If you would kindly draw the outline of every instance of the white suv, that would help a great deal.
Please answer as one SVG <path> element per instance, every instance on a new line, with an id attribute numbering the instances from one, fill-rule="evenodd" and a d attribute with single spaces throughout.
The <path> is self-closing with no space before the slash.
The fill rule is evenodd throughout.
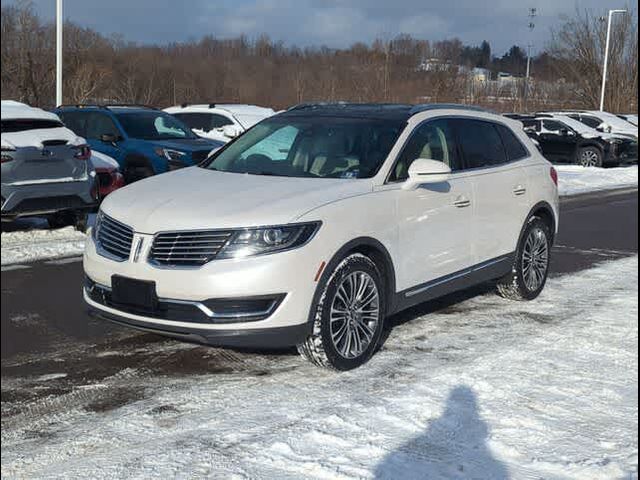
<path id="1" fill-rule="evenodd" d="M 250 105 L 236 104 L 184 104 L 177 106 L 166 108 L 165 112 L 175 116 L 192 129 L 199 136 L 226 143 L 235 138 L 259 122 L 275 114 L 274 109 Z"/>
<path id="2" fill-rule="evenodd" d="M 366 362 L 378 347 L 386 317 L 411 306 L 485 281 L 497 281 L 498 292 L 517 301 L 537 298 L 546 283 L 552 243 L 558 227 L 557 174 L 526 135 L 519 122 L 468 107 L 449 105 L 319 105 L 301 105 L 264 121 L 222 149 L 202 165 L 147 179 L 113 193 L 104 202 L 84 256 L 86 279 L 84 297 L 94 315 L 135 328 L 211 345 L 276 348 L 296 345 L 303 356 L 318 365 L 338 370 L 350 370 Z"/>

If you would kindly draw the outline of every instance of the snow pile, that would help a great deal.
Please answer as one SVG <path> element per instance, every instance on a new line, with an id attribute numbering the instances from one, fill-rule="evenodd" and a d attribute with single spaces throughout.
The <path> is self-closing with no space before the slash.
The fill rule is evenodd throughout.
<path id="1" fill-rule="evenodd" d="M 491 294 L 419 307 L 393 319 L 398 323 L 381 351 L 366 367 L 341 375 L 316 369 L 293 356 L 272 356 L 271 367 L 250 368 L 255 355 L 246 355 L 244 368 L 225 373 L 167 375 L 156 369 L 169 359 L 159 353 L 150 360 L 112 377 L 76 389 L 84 394 L 58 397 L 61 407 L 52 414 L 50 397 L 22 407 L 24 415 L 2 417 L 2 476 L 8 478 L 161 478 L 396 479 L 576 479 L 605 480 L 633 478 L 638 466 L 638 358 L 638 257 L 632 257 L 577 274 L 551 280 L 541 299 L 530 303 L 509 302 Z M 110 410 L 95 412 L 78 401 L 96 390 L 106 395 L 125 385 L 143 390 L 144 394 Z M 220 350 L 195 347 L 193 352 L 204 357 Z M 96 355 L 94 345 L 85 355 Z"/>
<path id="2" fill-rule="evenodd" d="M 624 188 L 638 188 L 638 166 L 605 169 L 592 167 L 586 168 L 580 166 L 568 165 L 556 166 L 559 174 L 559 191 L 561 196 L 567 196 L 591 192 Z"/>
<path id="3" fill-rule="evenodd" d="M 69 257 L 82 255 L 87 235 L 77 231 L 71 226 L 63 229 L 53 230 L 34 229 L 24 231 L 2 232 L 1 241 L 1 265 L 6 265 L 36 261 L 37 260 Z"/>

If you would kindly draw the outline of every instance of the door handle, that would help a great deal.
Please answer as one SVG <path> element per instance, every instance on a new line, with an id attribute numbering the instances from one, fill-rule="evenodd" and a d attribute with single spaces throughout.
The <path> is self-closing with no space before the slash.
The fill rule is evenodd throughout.
<path id="1" fill-rule="evenodd" d="M 460 196 L 454 201 L 454 206 L 458 208 L 465 208 L 470 206 L 471 205 L 471 201 L 467 198 L 464 196 Z"/>
<path id="2" fill-rule="evenodd" d="M 522 185 L 518 185 L 513 188 L 513 192 L 516 196 L 520 196 L 525 194 L 527 190 L 525 189 L 527 188 Z"/>

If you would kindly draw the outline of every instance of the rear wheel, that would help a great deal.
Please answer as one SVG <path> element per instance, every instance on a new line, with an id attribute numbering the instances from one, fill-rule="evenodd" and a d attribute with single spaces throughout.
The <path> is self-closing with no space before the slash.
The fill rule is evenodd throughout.
<path id="1" fill-rule="evenodd" d="M 512 269 L 510 273 L 498 281 L 497 285 L 498 293 L 503 297 L 514 300 L 532 300 L 538 297 L 544 288 L 548 277 L 552 240 L 552 234 L 549 226 L 540 218 L 534 217 L 529 222 L 525 230 L 518 248 Z"/>
<path id="2" fill-rule="evenodd" d="M 578 154 L 578 162 L 581 166 L 586 167 L 603 167 L 603 154 L 598 148 L 594 147 L 586 147 L 581 149 Z"/>
<path id="3" fill-rule="evenodd" d="M 379 270 L 371 259 L 361 254 L 353 254 L 342 260 L 325 283 L 319 301 L 314 307 L 315 318 L 312 333 L 303 344 L 299 345 L 298 349 L 302 356 L 316 365 L 334 370 L 345 371 L 359 367 L 368 361 L 375 352 L 378 346 L 383 327 L 385 307 L 384 287 Z"/>

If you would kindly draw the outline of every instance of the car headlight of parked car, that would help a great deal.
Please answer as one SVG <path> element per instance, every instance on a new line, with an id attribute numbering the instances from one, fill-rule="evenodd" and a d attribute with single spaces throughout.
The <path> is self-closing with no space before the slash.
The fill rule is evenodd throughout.
<path id="1" fill-rule="evenodd" d="M 17 151 L 13 148 L 8 146 L 2 146 L 1 153 L 1 163 L 5 163 L 10 162 L 13 160 L 13 154 Z"/>
<path id="2" fill-rule="evenodd" d="M 159 156 L 168 160 L 169 170 L 177 169 L 186 166 L 183 160 L 186 154 L 185 152 L 178 151 L 176 150 L 159 147 L 155 149 L 155 153 Z"/>
<path id="3" fill-rule="evenodd" d="M 235 231 L 230 239 L 217 255 L 218 259 L 229 258 L 241 258 L 267 254 L 289 250 L 302 246 L 311 240 L 321 226 L 321 222 L 313 222 L 311 223 L 295 224 L 244 229 Z"/>

